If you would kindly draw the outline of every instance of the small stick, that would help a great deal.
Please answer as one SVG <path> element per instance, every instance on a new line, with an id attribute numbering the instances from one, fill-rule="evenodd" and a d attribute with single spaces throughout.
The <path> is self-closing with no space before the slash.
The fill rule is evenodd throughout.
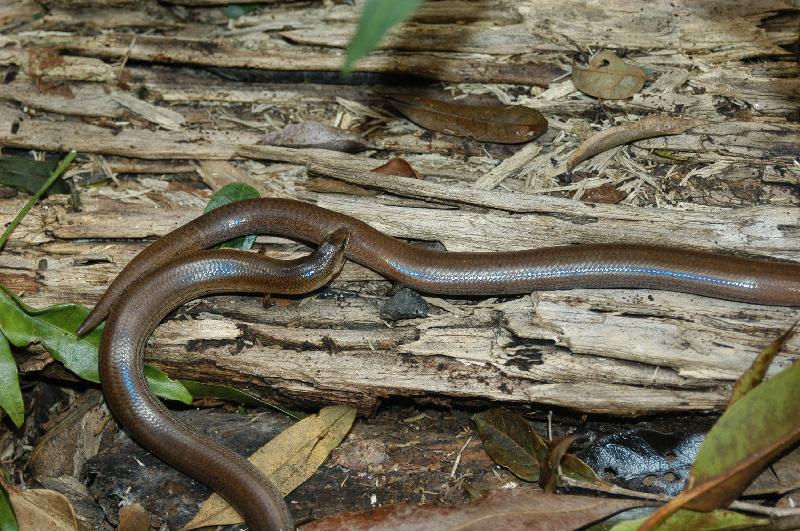
<path id="1" fill-rule="evenodd" d="M 76 157 L 76 151 L 69 152 L 65 158 L 60 163 L 47 180 L 36 192 L 12 221 L 0 238 L 0 250 L 3 249 L 11 234 L 34 205 L 54 182 L 60 177 Z"/>

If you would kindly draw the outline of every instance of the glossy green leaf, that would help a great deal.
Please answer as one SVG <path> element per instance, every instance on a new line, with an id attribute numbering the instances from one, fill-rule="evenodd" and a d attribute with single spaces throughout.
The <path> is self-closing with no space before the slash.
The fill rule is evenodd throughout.
<path id="1" fill-rule="evenodd" d="M 758 385 L 729 407 L 707 434 L 699 450 L 692 468 L 686 490 L 705 490 L 698 496 L 693 496 L 687 507 L 700 510 L 710 510 L 726 506 L 738 497 L 757 474 L 772 460 L 785 449 L 800 440 L 800 362 L 796 362 L 766 381 Z M 711 488 L 702 489 L 704 483 Z"/>
<path id="2" fill-rule="evenodd" d="M 0 407 L 6 412 L 17 427 L 21 426 L 24 419 L 24 405 L 19 384 L 17 367 L 11 351 L 9 341 L 0 333 Z"/>
<path id="3" fill-rule="evenodd" d="M 31 194 L 35 193 L 48 179 L 58 165 L 58 160 L 50 158 L 44 161 L 39 161 L 31 159 L 11 156 L 0 157 L 0 184 L 12 187 L 20 191 Z M 45 194 L 65 194 L 69 192 L 67 185 L 62 180 L 58 180 L 47 190 Z"/>
<path id="4" fill-rule="evenodd" d="M 349 75 L 356 61 L 365 56 L 373 50 L 384 36 L 392 27 L 408 18 L 423 2 L 423 0 L 367 0 L 362 12 L 357 30 L 349 45 L 345 61 L 342 70 L 342 75 Z"/>
<path id="5" fill-rule="evenodd" d="M 155 395 L 179 401 L 186 404 L 192 404 L 193 397 L 189 390 L 179 380 L 173 380 L 164 372 L 152 366 L 145 365 L 144 370 L 151 390 Z"/>
<path id="6" fill-rule="evenodd" d="M 259 191 L 246 183 L 236 182 L 222 186 L 211 198 L 204 212 L 208 212 L 222 206 L 238 201 L 249 199 L 256 199 L 260 197 Z M 216 246 L 222 248 L 233 248 L 250 249 L 256 240 L 256 235 L 249 235 L 236 238 Z"/>
<path id="7" fill-rule="evenodd" d="M 98 349 L 103 327 L 99 327 L 83 337 L 76 337 L 75 332 L 88 314 L 88 310 L 83 306 L 75 304 L 61 304 L 38 310 L 27 306 L 14 296 L 5 288 L 0 285 L 0 330 L 12 345 L 19 347 L 25 347 L 33 343 L 41 343 L 50 354 L 67 368 L 83 379 L 99 383 L 98 364 Z M 154 392 L 161 397 L 190 404 L 191 397 L 186 389 L 178 382 L 169 380 L 163 373 L 151 368 L 148 372 L 148 380 Z"/>
<path id="8" fill-rule="evenodd" d="M 731 511 L 719 510 L 704 513 L 687 510 L 680 510 L 668 518 L 658 527 L 658 531 L 682 531 L 691 530 L 714 531 L 748 529 L 754 527 L 763 526 L 769 523 L 769 519 L 753 517 Z M 646 518 L 635 519 L 618 523 L 612 527 L 610 531 L 636 531 Z"/>
<path id="9" fill-rule="evenodd" d="M 8 493 L 4 486 L 0 483 L 0 531 L 18 531 L 17 519 Z"/>

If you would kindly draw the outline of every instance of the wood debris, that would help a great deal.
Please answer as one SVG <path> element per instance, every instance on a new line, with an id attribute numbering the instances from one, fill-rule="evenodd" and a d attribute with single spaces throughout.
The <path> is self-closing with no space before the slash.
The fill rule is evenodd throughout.
<path id="1" fill-rule="evenodd" d="M 357 22 L 359 4 L 273 2 L 233 21 L 220 8 L 170 6 L 153 1 L 114 7 L 88 3 L 42 8 L 25 0 L 0 8 L 0 146 L 7 152 L 78 150 L 82 158 L 103 157 L 80 168 L 82 211 L 74 212 L 64 196 L 49 198 L 27 216 L 6 249 L 0 280 L 39 307 L 62 301 L 93 303 L 115 275 L 146 243 L 199 215 L 212 189 L 243 179 L 269 195 L 302 199 L 358 218 L 397 237 L 454 250 L 488 251 L 600 242 L 644 242 L 800 261 L 798 81 L 791 45 L 796 42 L 797 9 L 784 0 L 732 4 L 714 12 L 688 1 L 646 4 L 647 18 L 631 18 L 630 3 L 608 3 L 588 9 L 580 0 L 554 2 L 494 0 L 480 4 L 463 0 L 426 3 L 410 23 L 392 33 L 377 52 L 358 63 L 353 79 L 338 79 L 345 45 Z M 614 414 L 715 410 L 725 405 L 730 385 L 765 343 L 795 317 L 791 309 L 762 307 L 665 292 L 639 290 L 553 291 L 500 300 L 433 299 L 427 317 L 386 324 L 379 317 L 391 286 L 365 269 L 349 263 L 326 296 L 280 308 L 267 308 L 257 299 L 220 296 L 187 308 L 193 319 L 159 327 L 150 358 L 173 375 L 237 383 L 257 394 L 292 400 L 350 403 L 367 412 L 387 396 L 527 402 Z M 386 94 L 453 100 L 465 105 L 526 106 L 544 114 L 549 131 L 522 148 L 444 134 L 413 125 L 390 111 Z M 600 101 L 578 91 L 569 76 L 573 61 L 609 49 L 653 78 L 629 99 Z M 357 155 L 322 149 L 258 145 L 265 132 L 312 121 L 360 134 L 369 150 Z M 274 257 L 298 256 L 305 247 L 267 235 L 257 240 Z M 422 179 L 371 172 L 397 155 L 406 160 Z M 0 219 L 11 220 L 26 198 L 0 200 Z M 800 339 L 793 338 L 776 362 L 780 367 L 799 355 Z"/>

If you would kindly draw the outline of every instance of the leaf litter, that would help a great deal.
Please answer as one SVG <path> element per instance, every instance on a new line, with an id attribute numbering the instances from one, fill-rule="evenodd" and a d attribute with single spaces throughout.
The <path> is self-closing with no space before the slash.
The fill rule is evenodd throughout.
<path id="1" fill-rule="evenodd" d="M 540 112 L 532 108 L 520 105 L 469 105 L 443 101 L 421 96 L 411 96 L 393 95 L 388 98 L 389 103 L 409 120 L 426 129 L 452 135 L 473 138 L 478 141 L 511 144 L 517 144 L 531 141 L 545 133 L 548 126 L 547 121 Z"/>
<path id="2" fill-rule="evenodd" d="M 765 382 L 752 386 L 752 382 L 764 375 L 764 358 L 774 357 L 776 342 L 772 342 L 740 379 L 740 389 L 752 388 L 732 403 L 710 430 L 699 450 L 685 489 L 681 494 L 655 512 L 640 526 L 642 530 L 653 529 L 679 510 L 686 508 L 705 512 L 726 507 L 739 497 L 769 462 L 800 440 L 800 362 L 797 361 Z M 789 336 L 785 333 L 777 342 L 785 341 Z"/>
<path id="3" fill-rule="evenodd" d="M 322 409 L 317 415 L 308 416 L 282 432 L 248 458 L 277 488 L 285 496 L 314 474 L 327 458 L 331 451 L 337 447 L 349 432 L 355 419 L 356 409 L 346 406 L 331 406 Z M 244 522 L 241 517 L 220 495 L 214 494 L 201 507 L 200 512 L 183 528 L 188 530 L 202 527 L 234 524 Z"/>
<path id="4" fill-rule="evenodd" d="M 500 527 L 504 531 L 524 531 L 577 529 L 626 509 L 647 505 L 646 501 L 623 499 L 610 499 L 585 496 L 548 494 L 528 489 L 508 489 L 489 492 L 466 506 L 444 506 L 403 504 L 387 505 L 370 511 L 335 514 L 302 526 L 299 531 L 335 531 L 344 530 L 397 531 L 404 530 L 445 531 L 481 531 Z"/>
<path id="5" fill-rule="evenodd" d="M 591 58 L 587 66 L 574 65 L 572 75 L 573 83 L 577 89 L 588 95 L 607 100 L 628 99 L 641 90 L 645 82 L 651 79 L 643 70 L 625 62 L 611 51 L 600 51 Z"/>

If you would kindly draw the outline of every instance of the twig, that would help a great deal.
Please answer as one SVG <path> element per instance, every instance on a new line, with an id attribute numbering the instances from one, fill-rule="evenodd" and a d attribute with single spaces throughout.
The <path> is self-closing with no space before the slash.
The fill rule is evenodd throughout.
<path id="1" fill-rule="evenodd" d="M 460 463 L 463 452 L 471 441 L 472 437 L 470 436 L 461 448 L 458 453 L 452 467 L 450 477 L 454 478 L 458 467 Z"/>
<path id="2" fill-rule="evenodd" d="M 8 226 L 0 239 L 0 251 L 3 249 L 10 236 L 33 206 L 49 188 L 64 172 L 76 157 L 76 151 L 69 152 L 65 158 L 60 163 L 47 180 L 36 192 L 21 210 Z"/>

